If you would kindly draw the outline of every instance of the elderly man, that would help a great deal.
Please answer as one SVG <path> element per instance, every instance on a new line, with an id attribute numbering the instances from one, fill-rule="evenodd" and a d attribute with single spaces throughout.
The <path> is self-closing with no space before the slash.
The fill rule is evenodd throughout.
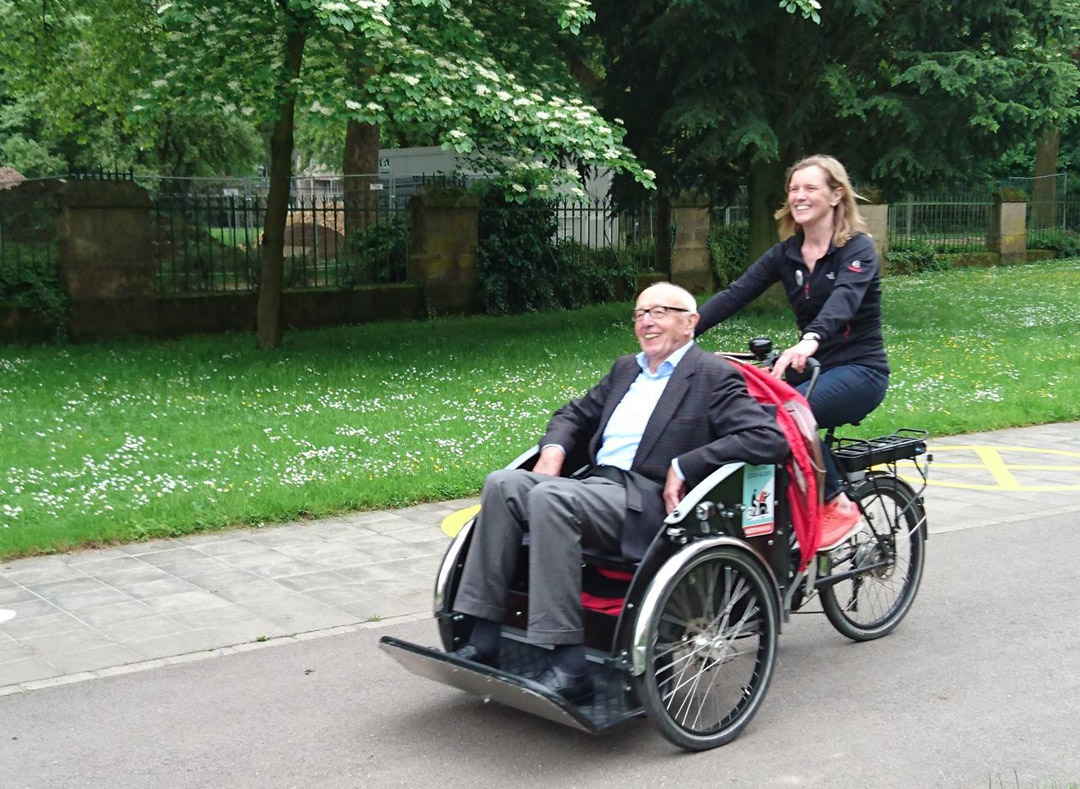
<path id="1" fill-rule="evenodd" d="M 500 470 L 486 477 L 481 497 L 481 507 L 455 603 L 455 610 L 477 617 L 469 642 L 454 653 L 459 657 L 492 666 L 497 662 L 507 590 L 513 576 L 522 535 L 530 531 L 528 641 L 555 647 L 551 667 L 537 679 L 541 685 L 577 704 L 593 695 L 584 646 L 581 604 L 582 544 L 639 561 L 664 519 L 688 490 L 725 462 L 779 463 L 789 450 L 773 416 L 749 396 L 742 376 L 725 360 L 701 350 L 692 342 L 699 314 L 692 294 L 667 282 L 648 287 L 638 297 L 632 318 L 641 353 L 620 357 L 606 376 L 584 396 L 556 411 L 540 444 L 541 451 L 533 470 Z M 590 474 L 580 479 L 560 477 L 567 451 L 584 443 L 594 464 Z"/>

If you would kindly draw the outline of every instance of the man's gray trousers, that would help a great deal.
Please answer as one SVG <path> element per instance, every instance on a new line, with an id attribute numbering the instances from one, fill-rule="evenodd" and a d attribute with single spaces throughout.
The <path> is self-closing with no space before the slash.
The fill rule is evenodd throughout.
<path id="1" fill-rule="evenodd" d="M 486 478 L 481 496 L 481 506 L 454 606 L 455 611 L 498 622 L 503 620 L 508 589 L 513 578 L 523 534 L 529 531 L 529 596 L 527 638 L 531 643 L 558 645 L 583 643 L 581 599 L 582 544 L 618 555 L 622 528 L 626 515 L 626 489 L 621 485 L 603 478 L 570 479 L 513 469 L 493 472 Z"/>

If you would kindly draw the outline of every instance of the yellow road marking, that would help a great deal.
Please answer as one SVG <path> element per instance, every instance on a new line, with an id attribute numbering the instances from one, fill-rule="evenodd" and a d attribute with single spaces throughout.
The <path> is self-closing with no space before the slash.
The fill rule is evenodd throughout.
<path id="1" fill-rule="evenodd" d="M 983 461 L 987 469 L 1003 490 L 1021 490 L 1020 486 L 1003 461 L 998 451 L 990 447 L 979 447 L 974 450 Z"/>
<path id="2" fill-rule="evenodd" d="M 1029 471 L 1050 472 L 1050 479 L 1059 474 L 1076 475 L 1080 470 L 1080 465 L 1066 464 L 1060 465 L 1041 463 L 1010 463 L 1004 456 L 1010 453 L 1022 453 L 1076 458 L 1080 458 L 1080 452 L 1062 450 L 1007 446 L 961 445 L 944 445 L 929 447 L 931 454 L 966 451 L 975 453 L 981 463 L 940 461 L 936 459 L 932 465 L 931 477 L 926 484 L 938 487 L 985 490 L 1045 492 L 1056 492 L 1080 490 L 1080 483 L 1021 484 L 1013 474 L 1017 471 Z M 942 469 L 985 470 L 993 480 L 993 484 L 965 483 L 937 479 L 933 471 Z M 922 484 L 921 477 L 900 473 L 902 478 L 914 484 Z M 912 468 L 914 464 L 910 461 L 903 461 L 898 464 L 899 469 Z"/>
<path id="3" fill-rule="evenodd" d="M 930 447 L 930 451 L 949 451 L 968 450 L 975 451 L 984 448 L 990 448 L 999 451 L 1052 455 L 1080 458 L 1080 452 L 1040 448 L 1005 446 L 986 447 L 978 445 L 936 445 Z"/>
<path id="4" fill-rule="evenodd" d="M 1080 466 L 1045 464 L 1023 464 L 1009 463 L 1008 468 L 1013 470 L 1050 471 L 1061 471 L 1080 472 Z M 935 459 L 933 466 L 936 469 L 940 468 L 959 469 L 981 469 L 986 467 L 983 463 L 956 463 L 945 461 L 939 461 Z"/>
<path id="5" fill-rule="evenodd" d="M 441 528 L 444 533 L 451 537 L 455 537 L 471 518 L 472 518 L 480 511 L 480 505 L 475 505 L 455 512 L 445 517 L 441 523 Z"/>

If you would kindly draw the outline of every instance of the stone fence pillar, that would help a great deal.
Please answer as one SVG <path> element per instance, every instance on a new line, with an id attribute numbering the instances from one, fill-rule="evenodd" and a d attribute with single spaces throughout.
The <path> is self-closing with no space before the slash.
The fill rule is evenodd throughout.
<path id="1" fill-rule="evenodd" d="M 861 205 L 858 209 L 868 225 L 869 232 L 873 239 L 882 274 L 884 274 L 886 255 L 888 248 L 888 216 L 889 204 L 879 204 Z"/>
<path id="2" fill-rule="evenodd" d="M 671 281 L 696 295 L 709 294 L 713 291 L 713 279 L 707 244 L 710 230 L 710 220 L 708 204 L 706 199 L 690 196 L 672 202 L 671 219 L 675 232 L 671 256 Z"/>
<path id="3" fill-rule="evenodd" d="M 998 253 L 1001 264 L 1027 263 L 1026 194 L 1020 189 L 1006 187 L 994 191 L 993 204 L 990 211 L 987 247 L 991 250 Z"/>
<path id="4" fill-rule="evenodd" d="M 86 180 L 63 183 L 57 191 L 58 273 L 60 283 L 71 301 L 69 332 L 72 339 L 117 337 L 133 333 L 152 333 L 156 327 L 150 198 L 145 189 L 129 181 Z"/>
<path id="5" fill-rule="evenodd" d="M 478 281 L 477 264 L 479 201 L 477 196 L 459 188 L 423 188 L 410 199 L 411 229 L 411 249 L 408 264 L 409 279 L 423 284 L 429 308 L 438 313 L 466 313 L 478 310 Z"/>

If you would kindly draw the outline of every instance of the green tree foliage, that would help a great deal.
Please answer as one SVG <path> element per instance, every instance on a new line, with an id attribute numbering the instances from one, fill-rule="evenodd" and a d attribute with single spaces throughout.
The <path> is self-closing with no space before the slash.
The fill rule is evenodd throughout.
<path id="1" fill-rule="evenodd" d="M 215 112 L 201 114 L 170 107 L 151 119 L 131 113 L 140 65 L 163 46 L 152 7 L 146 3 L 91 0 L 46 0 L 37 4 L 0 0 L 0 33 L 5 67 L 0 73 L 0 162 L 31 176 L 53 175 L 79 169 L 134 169 L 175 176 L 253 173 L 265 151 L 259 132 L 253 124 Z"/>
<path id="2" fill-rule="evenodd" d="M 601 104 L 610 114 L 626 119 L 628 143 L 657 174 L 662 189 L 697 185 L 730 190 L 737 184 L 750 183 L 752 256 L 775 238 L 771 213 L 782 201 L 783 169 L 801 156 L 824 151 L 839 156 L 860 182 L 876 182 L 887 194 L 928 185 L 980 179 L 1001 152 L 1049 124 L 1065 122 L 1076 116 L 1077 71 L 1057 47 L 1044 47 L 1048 37 L 1062 35 L 1068 0 L 830 0 L 820 12 L 820 25 L 809 24 L 773 5 L 752 0 L 671 0 L 626 4 L 618 0 L 595 0 L 596 32 L 603 42 L 602 67 L 606 75 Z"/>

